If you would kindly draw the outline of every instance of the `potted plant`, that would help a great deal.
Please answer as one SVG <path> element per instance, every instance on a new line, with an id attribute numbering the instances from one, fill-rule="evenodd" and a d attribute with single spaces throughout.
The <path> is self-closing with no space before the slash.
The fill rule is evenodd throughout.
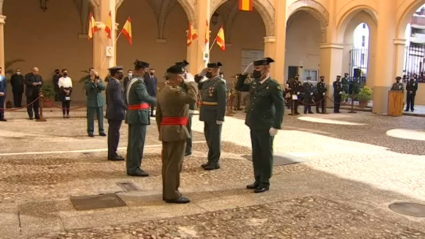
<path id="1" fill-rule="evenodd" d="M 346 104 L 347 100 L 348 102 L 349 96 L 346 92 L 343 92 L 341 96 L 341 100 L 342 104 Z"/>
<path id="2" fill-rule="evenodd" d="M 44 104 L 44 107 L 52 107 L 52 104 L 54 104 L 55 94 L 56 94 L 54 88 L 52 84 L 44 84 L 41 89 L 44 99 L 48 100 L 49 102 L 50 103 Z"/>
<path id="3" fill-rule="evenodd" d="M 372 100 L 372 94 L 373 92 L 371 88 L 367 86 L 364 86 L 360 91 L 357 97 L 357 98 L 359 101 L 359 107 L 364 108 L 366 107 L 368 103 Z"/>

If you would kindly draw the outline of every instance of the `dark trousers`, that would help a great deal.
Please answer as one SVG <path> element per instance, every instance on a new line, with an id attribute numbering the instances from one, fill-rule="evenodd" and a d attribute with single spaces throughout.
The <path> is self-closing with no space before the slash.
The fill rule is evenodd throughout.
<path id="1" fill-rule="evenodd" d="M 186 147 L 186 140 L 177 140 L 179 141 L 162 142 L 162 170 L 163 192 L 163 198 L 166 200 L 172 200 L 180 198 L 181 194 L 178 189 L 180 185 L 180 173 L 182 169 L 182 165 L 184 157 L 184 151 Z"/>
<path id="2" fill-rule="evenodd" d="M 215 122 L 204 122 L 204 134 L 207 142 L 208 148 L 208 163 L 211 164 L 219 164 L 219 160 L 221 155 L 221 133 L 222 127 L 221 123 L 220 125 Z"/>
<path id="3" fill-rule="evenodd" d="M 5 105 L 6 95 L 2 96 L 0 98 L 0 119 L 4 119 L 5 107 L 6 109 Z"/>
<path id="4" fill-rule="evenodd" d="M 22 97 L 23 93 L 19 93 L 15 92 L 13 94 L 14 106 L 18 108 L 21 107 L 22 107 Z"/>
<path id="5" fill-rule="evenodd" d="M 70 102 L 72 101 L 68 100 L 69 101 L 64 100 L 63 102 L 62 100 L 62 107 L 63 115 L 67 114 L 68 115 L 69 115 L 70 109 Z"/>
<path id="6" fill-rule="evenodd" d="M 341 95 L 340 95 L 335 96 L 334 94 L 334 113 L 338 113 L 340 109 L 341 99 Z"/>
<path id="7" fill-rule="evenodd" d="M 321 112 L 324 113 L 326 112 L 325 105 L 326 101 L 325 103 L 325 96 L 320 96 L 319 95 L 318 100 L 316 103 L 316 113 L 320 113 L 320 110 L 319 110 L 321 107 Z"/>
<path id="8" fill-rule="evenodd" d="M 192 152 L 192 138 L 193 136 L 191 127 L 192 125 L 192 119 L 193 115 L 191 113 L 189 116 L 189 120 L 187 126 L 188 131 L 189 131 L 190 136 L 191 137 L 186 140 L 187 144 L 186 142 L 185 154 L 191 154 Z"/>
<path id="9" fill-rule="evenodd" d="M 273 146 L 274 136 L 270 136 L 269 130 L 255 130 L 251 129 L 250 134 L 251 138 L 252 150 L 252 158 L 254 171 L 255 183 L 261 187 L 269 187 L 270 183 L 269 181 L 272 175 L 273 167 Z"/>
<path id="10" fill-rule="evenodd" d="M 414 111 L 415 95 L 407 93 L 406 105 L 406 109 L 404 110 L 408 111 L 410 107 L 411 112 L 412 111 Z"/>
<path id="11" fill-rule="evenodd" d="M 35 118 L 38 119 L 40 118 L 39 111 L 39 101 L 38 96 L 27 96 L 27 109 L 28 115 L 30 119 L 33 119 L 34 114 L 35 116 Z"/>
<path id="12" fill-rule="evenodd" d="M 104 121 L 103 106 L 101 107 L 87 107 L 87 114 L 88 112 L 87 119 L 87 131 L 90 135 L 90 133 L 94 133 L 94 126 L 95 114 L 97 117 L 98 121 L 98 125 L 99 133 L 104 133 Z"/>
<path id="13" fill-rule="evenodd" d="M 291 114 L 298 114 L 298 107 L 299 103 L 298 100 L 292 100 L 291 109 Z"/>
<path id="14" fill-rule="evenodd" d="M 147 125 L 139 124 L 130 124 L 128 134 L 128 141 L 126 161 L 127 174 L 134 174 L 140 169 L 142 161 L 147 130 Z"/>
<path id="15" fill-rule="evenodd" d="M 55 101 L 60 101 L 60 89 L 58 88 L 56 88 L 54 89 L 55 93 Z"/>
<path id="16" fill-rule="evenodd" d="M 311 111 L 311 107 L 313 103 L 313 101 L 311 97 L 305 97 L 303 102 L 304 106 L 304 114 L 309 113 L 313 112 Z"/>
<path id="17" fill-rule="evenodd" d="M 107 138 L 108 144 L 108 158 L 112 159 L 118 156 L 117 151 L 119 143 L 120 137 L 120 129 L 122 124 L 122 120 L 108 120 L 108 135 L 107 133 L 108 140 Z"/>

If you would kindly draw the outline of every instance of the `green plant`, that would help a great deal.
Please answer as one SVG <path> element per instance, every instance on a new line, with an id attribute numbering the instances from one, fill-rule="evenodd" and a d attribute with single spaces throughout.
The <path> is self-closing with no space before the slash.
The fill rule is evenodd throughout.
<path id="1" fill-rule="evenodd" d="M 358 98 L 359 101 L 368 102 L 373 99 L 372 98 L 373 90 L 369 87 L 368 86 L 364 86 L 360 91 L 357 98 Z"/>
<path id="2" fill-rule="evenodd" d="M 341 96 L 342 101 L 344 101 L 348 100 L 349 96 L 346 92 L 343 92 Z"/>
<path id="3" fill-rule="evenodd" d="M 54 88 L 52 84 L 47 84 L 43 85 L 41 90 L 42 90 L 43 95 L 45 99 L 53 100 L 55 97 L 55 93 L 56 95 Z"/>

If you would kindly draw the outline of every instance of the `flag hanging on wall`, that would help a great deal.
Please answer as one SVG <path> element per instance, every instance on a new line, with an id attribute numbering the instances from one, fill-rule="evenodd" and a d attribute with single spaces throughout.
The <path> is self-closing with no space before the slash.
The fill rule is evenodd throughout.
<path id="1" fill-rule="evenodd" d="M 206 33 L 205 40 L 205 44 L 207 47 L 209 42 L 210 36 L 210 32 L 208 20 L 206 22 Z"/>
<path id="2" fill-rule="evenodd" d="M 254 0 L 239 0 L 239 10 L 244 11 L 253 11 Z"/>
<path id="3" fill-rule="evenodd" d="M 192 23 L 189 23 L 189 29 L 187 35 L 187 46 L 190 46 L 192 42 L 196 40 L 197 38 L 198 37 L 196 32 L 194 28 Z"/>
<path id="4" fill-rule="evenodd" d="M 90 13 L 89 23 L 88 36 L 88 40 L 91 40 L 93 37 L 94 33 L 98 31 L 97 23 L 96 22 L 94 18 L 92 13 Z"/>
<path id="5" fill-rule="evenodd" d="M 133 43 L 132 38 L 132 26 L 131 19 L 129 16 L 125 24 L 124 25 L 122 30 L 122 34 L 126 36 L 128 40 L 130 45 L 134 44 Z"/>
<path id="6" fill-rule="evenodd" d="M 225 43 L 225 37 L 223 25 L 219 30 L 219 31 L 216 37 L 216 41 L 218 46 L 224 51 L 226 50 Z"/>
<path id="7" fill-rule="evenodd" d="M 111 12 L 110 10 L 107 24 L 105 27 L 105 30 L 109 39 L 112 39 L 112 17 Z"/>

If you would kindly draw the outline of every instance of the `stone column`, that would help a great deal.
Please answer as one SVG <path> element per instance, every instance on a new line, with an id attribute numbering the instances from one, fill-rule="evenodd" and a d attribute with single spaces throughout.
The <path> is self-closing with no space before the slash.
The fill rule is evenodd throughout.
<path id="1" fill-rule="evenodd" d="M 0 68 L 1 66 L 3 70 L 2 74 L 5 74 L 5 56 L 4 51 L 5 53 L 4 42 L 4 28 L 6 16 L 0 15 Z"/>
<path id="2" fill-rule="evenodd" d="M 394 40 L 395 50 L 395 60 L 394 75 L 402 77 L 404 73 L 403 71 L 404 69 L 406 45 L 406 39 L 396 39 Z"/>
<path id="3" fill-rule="evenodd" d="M 99 73 L 102 78 L 108 74 L 108 69 L 116 64 L 115 46 L 114 45 L 116 37 L 116 30 L 112 28 L 112 39 L 109 39 L 104 29 L 109 19 L 109 11 L 111 11 L 112 19 L 112 27 L 115 28 L 116 26 L 116 18 L 115 20 L 116 12 L 116 0 L 101 0 L 99 6 L 94 8 L 95 13 L 96 21 L 98 21 L 98 26 L 102 26 L 102 29 L 95 33 L 93 39 L 93 66 Z M 107 57 L 107 47 L 112 47 L 111 51 L 112 55 L 111 57 Z"/>
<path id="4" fill-rule="evenodd" d="M 276 40 L 275 36 L 268 36 L 264 37 L 264 57 L 269 57 L 277 61 L 276 56 L 277 58 L 276 44 Z M 271 73 L 272 77 L 276 77 L 274 73 L 276 67 L 275 66 L 274 67 L 275 63 L 272 64 Z"/>
<path id="5" fill-rule="evenodd" d="M 198 39 L 193 42 L 187 49 L 187 61 L 190 63 L 189 70 L 193 75 L 197 74 L 206 67 L 207 61 L 204 60 L 204 53 L 208 53 L 209 49 L 209 44 L 205 45 L 206 31 L 211 30 L 206 28 L 206 22 L 210 22 L 210 1 L 197 1 L 196 8 L 196 19 L 194 23 L 192 23 L 197 31 Z"/>
<path id="6" fill-rule="evenodd" d="M 390 89 L 393 82 L 395 71 L 394 69 L 395 65 L 395 52 L 394 41 L 396 34 L 396 19 L 393 15 L 396 10 L 394 1 L 380 1 L 378 11 L 379 17 L 376 36 L 377 38 L 377 45 L 375 61 L 375 65 L 376 69 L 382 69 L 375 71 L 374 79 L 373 98 L 373 113 L 380 114 L 387 114 L 388 110 L 388 92 Z"/>
<path id="7" fill-rule="evenodd" d="M 285 63 L 286 41 L 286 33 L 287 29 L 286 27 L 287 15 L 286 11 L 287 11 L 287 0 L 274 0 L 275 12 L 275 20 L 274 24 L 275 28 L 275 33 L 274 54 L 272 58 L 276 61 L 275 62 L 272 67 L 272 75 L 280 84 L 284 84 L 285 80 L 284 78 L 286 69 L 285 68 Z"/>
<path id="8" fill-rule="evenodd" d="M 326 95 L 333 100 L 333 83 L 336 79 L 336 75 L 341 75 L 342 63 L 343 54 L 344 48 L 344 44 L 327 43 L 325 44 L 321 44 L 320 49 L 320 76 L 325 76 L 325 82 L 327 86 L 328 90 Z M 333 102 L 327 99 L 327 106 L 333 106 Z"/>

